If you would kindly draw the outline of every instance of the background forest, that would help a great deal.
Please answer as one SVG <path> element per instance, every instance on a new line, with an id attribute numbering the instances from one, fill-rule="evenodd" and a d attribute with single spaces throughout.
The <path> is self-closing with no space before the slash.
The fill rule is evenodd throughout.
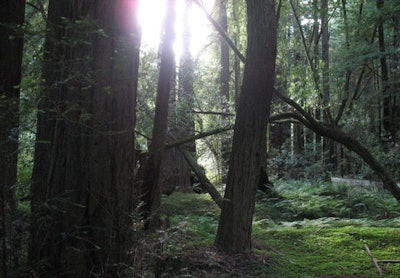
<path id="1" fill-rule="evenodd" d="M 393 0 L 287 0 L 202 0 L 125 0 L 103 1 L 53 0 L 4 0 L 0 9 L 0 199 L 1 277 L 370 277 L 377 274 L 398 277 L 400 213 L 400 146 L 400 2 Z M 394 260 L 386 264 L 372 264 L 363 247 L 369 245 L 376 256 Z"/>

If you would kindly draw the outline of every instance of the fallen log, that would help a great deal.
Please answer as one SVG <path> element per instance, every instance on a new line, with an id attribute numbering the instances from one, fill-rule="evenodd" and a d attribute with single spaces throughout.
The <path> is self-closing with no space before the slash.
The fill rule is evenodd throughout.
<path id="1" fill-rule="evenodd" d="M 383 184 L 382 182 L 373 181 L 364 179 L 354 179 L 338 177 L 331 177 L 331 182 L 336 183 L 340 183 L 358 186 L 374 186 L 381 190 L 383 190 L 384 189 Z M 400 183 L 397 183 L 397 185 L 400 189 Z"/>
<path id="2" fill-rule="evenodd" d="M 179 148 L 182 153 L 183 154 L 186 161 L 198 178 L 202 186 L 209 193 L 212 198 L 220 208 L 222 208 L 222 204 L 223 198 L 221 195 L 207 177 L 204 172 L 202 168 L 198 165 L 196 161 L 190 153 L 189 151 L 184 148 Z"/>

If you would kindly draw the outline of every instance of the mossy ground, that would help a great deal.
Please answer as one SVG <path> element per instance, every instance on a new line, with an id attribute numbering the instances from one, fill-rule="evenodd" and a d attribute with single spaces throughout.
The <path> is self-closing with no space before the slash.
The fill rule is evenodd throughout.
<path id="1" fill-rule="evenodd" d="M 253 244 L 254 250 L 252 254 L 240 255 L 221 253 L 212 246 L 217 229 L 219 214 L 219 209 L 206 194 L 186 194 L 177 192 L 164 199 L 164 214 L 169 217 L 172 226 L 163 232 L 163 249 L 157 256 L 162 262 L 162 277 L 379 277 L 379 273 L 372 263 L 364 248 L 364 244 L 368 245 L 377 260 L 388 259 L 400 259 L 400 221 L 398 205 L 388 194 L 372 191 L 358 190 L 353 197 L 351 188 L 336 185 L 297 183 L 277 186 L 279 198 L 271 198 L 259 193 L 253 231 Z M 380 264 L 385 277 L 400 277 L 400 264 Z M 300 218 L 307 214 L 311 219 Z M 147 273 L 154 272 L 150 268 Z"/>

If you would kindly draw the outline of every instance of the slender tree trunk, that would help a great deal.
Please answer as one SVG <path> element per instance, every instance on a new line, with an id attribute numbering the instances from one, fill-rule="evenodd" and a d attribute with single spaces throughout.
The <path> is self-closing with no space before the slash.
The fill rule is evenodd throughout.
<path id="1" fill-rule="evenodd" d="M 399 138 L 400 122 L 400 96 L 397 94 L 393 94 L 393 123 L 395 124 L 394 128 L 396 131 L 395 143 L 399 144 L 398 143 Z M 392 47 L 395 49 L 400 49 L 400 17 L 393 17 L 394 22 L 393 39 Z M 392 80 L 400 80 L 400 72 L 398 69 L 398 61 L 400 61 L 400 55 L 399 51 L 393 55 L 391 66 L 391 72 L 393 73 Z M 400 83 L 396 81 L 393 85 L 393 92 L 400 92 Z"/>
<path id="2" fill-rule="evenodd" d="M 228 113 L 229 111 L 230 89 L 230 68 L 229 47 L 225 41 L 221 36 L 220 38 L 220 62 L 219 85 L 220 85 L 219 92 L 221 100 L 221 111 Z M 224 171 L 227 167 L 231 149 L 231 138 L 223 136 L 221 143 L 220 153 L 219 157 L 220 162 L 220 166 L 222 170 L 222 182 L 225 182 L 226 171 Z M 227 34 L 228 30 L 227 13 L 227 0 L 218 0 L 219 24 L 224 32 Z M 222 116 L 223 125 L 226 125 L 230 117 Z"/>
<path id="3" fill-rule="evenodd" d="M 225 41 L 221 36 L 220 38 L 220 65 L 221 67 L 219 77 L 220 90 L 220 95 L 222 99 L 222 105 L 225 110 L 230 98 L 229 93 L 230 89 L 229 88 L 230 70 L 229 47 Z M 227 16 L 227 0 L 218 0 L 219 20 L 219 24 L 224 32 L 227 33 L 228 29 Z"/>
<path id="4" fill-rule="evenodd" d="M 194 92 L 194 64 L 191 49 L 191 42 L 192 34 L 189 23 L 190 11 L 192 7 L 192 1 L 186 0 L 186 3 L 183 24 L 184 31 L 183 36 L 183 52 L 180 60 L 179 81 L 178 100 L 179 98 L 179 113 L 178 117 L 179 121 L 177 124 L 181 130 L 180 135 L 187 136 L 194 136 L 195 132 L 195 124 L 193 110 L 195 97 Z M 194 140 L 186 145 L 189 152 L 196 157 L 196 145 Z"/>
<path id="5" fill-rule="evenodd" d="M 185 0 L 185 8 L 183 16 L 183 41 L 182 39 L 183 48 L 181 56 L 178 77 L 178 88 L 175 103 L 175 107 L 170 109 L 169 117 L 170 131 L 175 138 L 190 137 L 194 136 L 195 124 L 194 122 L 193 109 L 194 96 L 193 81 L 194 70 L 193 59 L 191 52 L 191 32 L 189 22 L 190 12 L 192 5 L 191 0 Z M 169 194 L 176 189 L 182 192 L 192 192 L 192 187 L 190 181 L 191 170 L 184 157 L 180 148 L 167 149 L 165 158 L 163 162 L 163 180 L 166 176 L 168 178 L 162 182 L 163 192 Z M 184 145 L 195 158 L 196 156 L 196 149 L 195 140 L 193 140 Z M 164 188 L 168 188 L 168 192 L 165 192 Z"/>
<path id="6" fill-rule="evenodd" d="M 43 74 L 45 88 L 39 104 L 36 145 L 32 183 L 32 218 L 30 259 L 32 266 L 39 268 L 45 264 L 46 272 L 37 274 L 43 277 L 53 277 L 59 275 L 65 277 L 118 276 L 120 266 L 128 263 L 128 250 L 132 245 L 130 233 L 133 191 L 135 107 L 139 59 L 140 32 L 136 20 L 138 0 L 94 1 L 50 0 L 49 6 Z"/>
<path id="7" fill-rule="evenodd" d="M 297 154 L 302 154 L 304 151 L 304 138 L 303 129 L 300 125 L 295 123 L 293 126 L 294 132 L 294 152 Z"/>
<path id="8" fill-rule="evenodd" d="M 10 243 L 12 215 L 16 211 L 17 203 L 15 193 L 17 178 L 18 138 L 19 118 L 19 86 L 21 79 L 21 71 L 23 47 L 23 35 L 21 30 L 21 26 L 24 22 L 25 0 L 7 0 L 2 2 L 0 12 L 0 118 L 0 222 L 1 258 L 2 272 L 0 276 L 7 277 L 7 270 L 9 266 L 9 262 L 10 254 L 8 254 L 8 246 Z"/>
<path id="9" fill-rule="evenodd" d="M 238 55 L 234 55 L 233 63 L 234 79 L 234 95 L 235 111 L 237 110 L 239 102 L 239 99 L 241 87 L 241 72 L 240 59 Z M 239 3 L 236 1 L 232 1 L 232 17 L 234 22 L 235 22 L 234 26 L 234 30 L 233 34 L 234 38 L 234 45 L 239 48 L 240 48 L 239 44 L 241 32 L 240 31 L 239 10 Z"/>
<path id="10" fill-rule="evenodd" d="M 328 0 L 321 0 L 321 44 L 322 48 L 321 55 L 323 65 L 322 70 L 322 89 L 323 101 L 322 99 L 323 107 L 323 116 L 326 122 L 332 123 L 333 121 L 332 116 L 330 110 L 331 101 L 330 90 L 330 58 L 329 54 L 330 50 L 329 35 L 329 27 Z M 335 154 L 334 143 L 331 139 L 325 138 L 323 140 L 323 150 L 326 155 L 324 155 L 324 162 L 326 169 L 334 170 L 334 166 L 336 162 L 334 158 Z"/>
<path id="11" fill-rule="evenodd" d="M 265 152 L 267 119 L 269 115 L 275 75 L 276 43 L 276 22 L 274 1 L 256 0 L 247 0 L 247 22 L 248 38 L 247 55 L 241 96 L 234 129 L 233 146 L 225 194 L 215 244 L 224 251 L 246 252 L 251 250 L 251 240 L 252 220 L 255 203 L 255 195 L 258 184 L 261 165 Z"/>
<path id="12" fill-rule="evenodd" d="M 381 85 L 383 108 L 383 113 L 382 122 L 385 133 L 383 136 L 385 140 L 393 142 L 395 141 L 396 133 L 395 125 L 393 121 L 393 109 L 392 96 L 389 83 L 389 74 L 386 56 L 385 38 L 384 29 L 384 17 L 382 13 L 382 9 L 384 8 L 384 0 L 377 0 L 377 8 L 380 13 L 378 25 L 378 37 L 380 56 L 381 80 Z"/>
<path id="13" fill-rule="evenodd" d="M 161 204 L 161 193 L 160 178 L 162 158 L 167 134 L 168 110 L 169 104 L 170 92 L 175 83 L 175 58 L 173 48 L 174 37 L 175 9 L 175 0 L 167 0 L 167 10 L 164 25 L 164 33 L 160 48 L 161 58 L 157 92 L 152 139 L 149 149 L 149 156 L 144 166 L 143 175 L 142 195 L 143 207 L 143 217 L 146 221 L 146 228 L 153 229 L 159 226 L 159 219 L 158 215 Z"/>
<path id="14" fill-rule="evenodd" d="M 311 68 L 313 72 L 314 81 L 316 85 L 316 90 L 319 90 L 320 77 L 319 74 L 319 65 L 321 58 L 320 52 L 321 54 L 320 47 L 320 11 L 319 6 L 320 8 L 320 0 L 313 0 L 313 53 L 312 66 Z M 314 158 L 317 163 L 320 163 L 320 158 L 323 152 L 322 146 L 323 144 L 323 138 L 314 132 L 313 145 Z M 318 102 L 317 106 L 314 110 L 315 118 L 321 120 L 321 112 L 322 106 L 321 99 Z"/>
<path id="15" fill-rule="evenodd" d="M 334 124 L 337 125 L 341 119 L 343 115 L 351 97 L 350 89 L 350 85 L 352 77 L 352 69 L 347 68 L 345 72 L 345 79 L 343 88 L 344 96 L 334 121 Z M 345 163 L 345 158 L 346 154 L 342 145 L 336 142 L 335 143 L 336 147 L 335 150 L 336 156 L 337 170 L 342 177 L 346 174 L 346 168 L 344 167 Z M 349 26 L 347 12 L 347 0 L 341 0 L 344 26 L 345 42 L 346 47 L 346 51 L 350 51 L 350 39 Z"/>
<path id="16" fill-rule="evenodd" d="M 329 40 L 329 25 L 328 4 L 328 0 L 321 0 L 321 42 L 322 50 L 321 48 L 322 57 L 321 55 L 323 65 L 322 72 L 322 84 L 321 88 L 322 88 L 324 116 L 327 120 L 327 121 L 331 121 L 330 114 L 329 115 L 330 95 L 329 72 L 330 64 L 329 53 L 330 49 Z"/>

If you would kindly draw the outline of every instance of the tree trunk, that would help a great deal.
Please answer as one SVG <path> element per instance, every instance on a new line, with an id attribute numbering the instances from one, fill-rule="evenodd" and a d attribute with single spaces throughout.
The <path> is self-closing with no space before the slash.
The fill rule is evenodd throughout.
<path id="1" fill-rule="evenodd" d="M 185 4 L 185 8 L 183 16 L 183 50 L 180 59 L 180 63 L 178 77 L 179 83 L 177 93 L 175 110 L 170 109 L 170 118 L 169 123 L 171 124 L 170 131 L 174 137 L 178 138 L 194 136 L 195 125 L 194 121 L 193 110 L 194 97 L 193 80 L 194 71 L 193 58 L 191 52 L 191 32 L 189 22 L 190 10 L 192 6 L 192 1 L 186 0 Z M 179 148 L 173 148 L 165 151 L 166 155 L 163 164 L 163 180 L 162 185 L 163 189 L 163 193 L 170 193 L 176 189 L 182 192 L 192 192 L 192 188 L 190 180 L 191 170 Z M 196 156 L 196 146 L 194 139 L 184 145 L 195 158 Z"/>
<path id="2" fill-rule="evenodd" d="M 2 7 L 0 11 L 0 63 L 1 67 L 0 72 L 0 191 L 0 225 L 1 254 L 2 276 L 7 277 L 7 271 L 9 264 L 8 244 L 10 243 L 12 215 L 17 206 L 15 194 L 17 179 L 18 136 L 19 120 L 19 86 L 21 79 L 21 70 L 23 47 L 23 35 L 21 30 L 21 26 L 24 22 L 25 0 L 7 0 L 2 2 Z"/>
<path id="3" fill-rule="evenodd" d="M 220 93 L 221 98 L 222 102 L 222 107 L 225 111 L 227 105 L 229 101 L 229 92 L 230 66 L 229 51 L 229 47 L 225 41 L 221 36 L 220 39 L 220 67 L 221 65 L 219 77 Z M 218 0 L 219 20 L 219 24 L 224 32 L 226 34 L 228 30 L 227 15 L 227 0 Z"/>
<path id="4" fill-rule="evenodd" d="M 333 121 L 330 108 L 331 104 L 330 87 L 330 59 L 329 53 L 330 49 L 329 38 L 329 13 L 328 0 L 321 0 L 321 41 L 322 51 L 321 56 L 323 65 L 322 70 L 322 91 L 323 101 L 322 99 L 323 107 L 323 117 L 326 122 L 332 123 Z M 323 138 L 323 144 L 324 160 L 325 168 L 329 171 L 333 171 L 336 162 L 334 158 L 335 154 L 334 145 L 333 141 L 328 138 Z"/>
<path id="5" fill-rule="evenodd" d="M 387 62 L 386 57 L 385 37 L 384 32 L 384 16 L 382 10 L 384 7 L 384 0 L 377 0 L 377 6 L 378 10 L 381 14 L 379 15 L 378 30 L 378 37 L 380 56 L 381 78 L 381 86 L 383 107 L 383 111 L 382 122 L 385 134 L 383 136 L 385 141 L 395 142 L 396 134 L 396 125 L 393 120 L 394 118 L 394 107 L 389 82 L 389 74 Z"/>
<path id="6" fill-rule="evenodd" d="M 224 251 L 246 252 L 251 250 L 251 240 L 252 220 L 255 203 L 255 195 L 259 178 L 261 163 L 264 158 L 265 150 L 267 120 L 269 116 L 275 73 L 276 45 L 276 25 L 274 1 L 256 0 L 247 0 L 247 22 L 248 38 L 247 57 L 244 74 L 242 90 L 234 129 L 232 153 L 231 157 L 226 189 L 215 244 Z"/>
<path id="7" fill-rule="evenodd" d="M 304 132 L 301 126 L 295 123 L 296 124 L 293 124 L 294 139 L 293 137 L 294 143 L 294 153 L 298 155 L 303 153 L 304 151 L 304 136 L 303 132 Z"/>
<path id="8" fill-rule="evenodd" d="M 240 91 L 241 87 L 241 72 L 240 59 L 238 55 L 234 55 L 233 65 L 234 79 L 234 95 L 235 111 L 237 110 L 239 102 Z M 233 1 L 232 4 L 232 16 L 234 23 L 234 30 L 233 34 L 234 38 L 234 45 L 238 47 L 239 47 L 240 36 L 241 34 L 240 30 L 239 11 L 239 6 L 241 3 L 236 2 L 238 1 Z"/>
<path id="9" fill-rule="evenodd" d="M 230 69 L 229 46 L 222 37 L 220 37 L 220 63 L 219 84 L 220 86 L 219 91 L 221 102 L 221 111 L 228 113 L 229 111 L 230 89 Z M 231 149 L 231 138 L 226 136 L 222 138 L 219 158 L 222 171 L 222 177 L 225 177 L 226 171 L 224 171 L 227 167 Z M 227 33 L 228 29 L 227 16 L 227 0 L 218 0 L 219 24 L 224 32 Z M 225 116 L 222 116 L 222 121 L 225 126 L 229 121 L 229 117 Z M 225 179 L 223 178 L 222 182 L 225 182 Z"/>
<path id="10" fill-rule="evenodd" d="M 162 158 L 165 144 L 166 143 L 168 112 L 170 92 L 174 85 L 175 67 L 175 58 L 173 49 L 175 16 L 175 0 L 169 0 L 167 3 L 167 10 L 164 25 L 164 33 L 161 45 L 161 58 L 157 92 L 152 139 L 149 149 L 149 156 L 144 166 L 143 173 L 143 179 L 141 187 L 141 194 L 143 203 L 142 212 L 142 217 L 146 220 L 146 229 L 155 229 L 160 225 L 158 215 L 161 204 L 161 193 L 160 178 Z"/>
<path id="11" fill-rule="evenodd" d="M 52 277 L 61 274 L 65 277 L 80 277 L 117 275 L 119 264 L 127 264 L 131 238 L 130 234 L 133 191 L 135 108 L 139 58 L 140 31 L 135 21 L 138 1 L 134 0 L 100 1 L 94 2 L 86 1 L 50 0 L 49 6 L 43 74 L 45 89 L 39 104 L 36 144 L 32 182 L 32 216 L 30 260 L 34 267 L 46 266 L 46 272 L 38 275 Z"/>

